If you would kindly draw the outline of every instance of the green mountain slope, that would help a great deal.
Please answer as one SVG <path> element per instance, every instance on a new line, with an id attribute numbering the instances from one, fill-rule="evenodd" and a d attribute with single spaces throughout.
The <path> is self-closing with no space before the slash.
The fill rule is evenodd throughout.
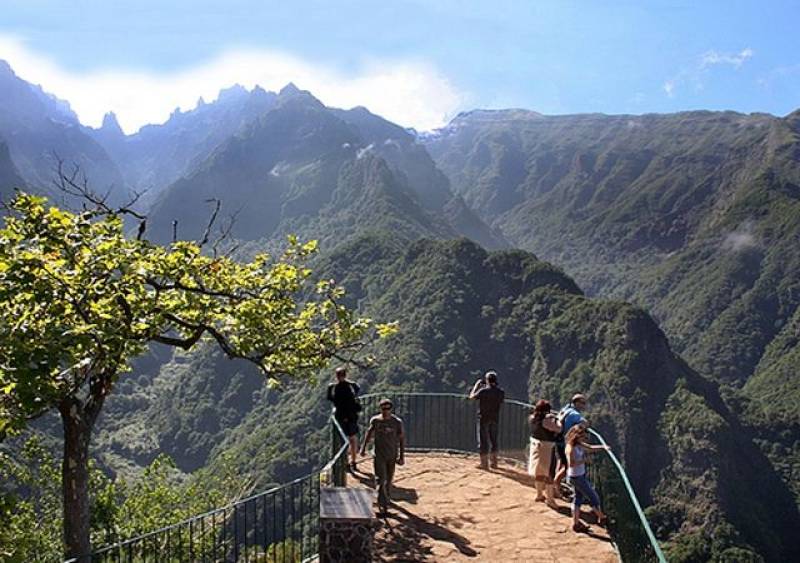
<path id="1" fill-rule="evenodd" d="M 327 108 L 307 92 L 288 86 L 279 95 L 273 108 L 220 146 L 191 174 L 165 189 L 153 207 L 150 220 L 151 236 L 162 242 L 170 240 L 172 222 L 177 220 L 178 238 L 200 238 L 211 209 L 206 201 L 213 198 L 223 201 L 223 213 L 236 215 L 231 235 L 238 240 L 272 242 L 289 232 L 335 241 L 364 228 L 405 228 L 398 222 L 386 221 L 386 217 L 403 217 L 402 223 L 412 224 L 417 236 L 426 235 L 447 238 L 468 233 L 489 246 L 503 246 L 505 242 L 498 238 L 450 192 L 448 182 L 435 167 L 425 151 L 407 133 L 377 117 L 360 111 L 344 112 Z M 377 143 L 383 133 L 395 135 Z"/>
<path id="2" fill-rule="evenodd" d="M 500 229 L 512 242 L 563 265 L 589 293 L 616 296 L 642 303 L 657 317 L 677 347 L 699 370 L 729 381 L 742 382 L 752 374 L 766 346 L 796 309 L 800 299 L 797 240 L 800 235 L 800 174 L 797 114 L 782 119 L 756 114 L 697 112 L 669 115 L 621 116 L 587 115 L 549 117 L 518 111 L 466 113 L 426 144 L 440 168 L 453 179 L 453 187 L 489 222 Z"/>
<path id="3" fill-rule="evenodd" d="M 340 278 L 350 292 L 350 299 L 375 318 L 400 320 L 401 332 L 380 350 L 380 367 L 357 375 L 365 390 L 464 391 L 487 368 L 497 369 L 508 395 L 533 399 L 545 396 L 558 403 L 580 389 L 590 394 L 592 422 L 618 450 L 661 538 L 676 561 L 703 561 L 722 556 L 726 549 L 754 549 L 771 562 L 797 557 L 793 534 L 800 517 L 787 489 L 742 425 L 721 399 L 714 384 L 699 376 L 671 351 L 664 335 L 646 313 L 625 303 L 588 299 L 563 272 L 523 251 L 487 252 L 471 242 L 421 240 L 408 246 L 385 234 L 359 236 L 320 259 L 316 266 L 321 276 Z M 326 431 L 317 431 L 325 422 L 324 383 L 314 389 L 291 386 L 279 392 L 262 389 L 256 373 L 203 353 L 191 358 L 176 358 L 156 376 L 150 389 L 157 389 L 133 420 L 142 425 L 138 435 L 153 437 L 152 452 L 162 449 L 175 454 L 185 470 L 209 463 L 212 469 L 223 454 L 264 485 L 291 478 L 328 456 Z M 116 444 L 135 442 L 123 434 Z"/>

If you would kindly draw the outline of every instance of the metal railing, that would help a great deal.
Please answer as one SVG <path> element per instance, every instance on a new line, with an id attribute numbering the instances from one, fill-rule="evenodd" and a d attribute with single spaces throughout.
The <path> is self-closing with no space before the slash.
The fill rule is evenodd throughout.
<path id="1" fill-rule="evenodd" d="M 286 484 L 190 519 L 99 550 L 83 560 L 98 562 L 112 561 L 124 563 L 201 561 L 224 562 L 302 562 L 316 559 L 319 547 L 319 489 L 324 486 L 344 486 L 346 481 L 347 441 L 338 423 L 331 417 L 331 460 L 320 470 Z M 362 434 L 371 416 L 379 412 L 378 403 L 383 396 L 392 400 L 395 413 L 404 420 L 407 451 L 469 453 L 475 452 L 477 443 L 476 404 L 463 395 L 440 393 L 381 393 L 361 396 L 363 409 L 360 418 Z M 641 509 L 623 467 L 612 452 L 594 456 L 594 462 L 589 466 L 590 476 L 601 497 L 604 509 L 609 515 L 609 532 L 617 547 L 622 561 L 665 562 L 664 557 Z M 532 404 L 507 399 L 500 413 L 498 443 L 500 457 L 523 464 L 528 460 L 529 435 L 528 417 Z M 592 436 L 605 443 L 601 435 L 591 429 Z"/>
<path id="2" fill-rule="evenodd" d="M 319 500 L 321 487 L 345 485 L 346 457 L 346 441 L 340 425 L 331 417 L 333 451 L 330 461 L 318 471 L 282 485 L 192 518 L 98 550 L 89 556 L 72 559 L 65 563 L 102 562 L 138 563 L 153 562 L 171 563 L 187 561 L 249 563 L 298 563 L 314 559 L 319 552 Z"/>
<path id="3" fill-rule="evenodd" d="M 395 414 L 403 420 L 406 437 L 406 447 L 408 451 L 471 453 L 477 451 L 476 404 L 463 395 L 442 393 L 384 393 L 361 396 L 363 408 L 361 419 L 362 428 L 366 427 L 371 416 L 379 412 L 378 403 L 384 396 L 393 402 Z M 623 467 L 612 451 L 594 455 L 589 466 L 589 475 L 602 500 L 604 510 L 609 516 L 608 529 L 623 562 L 667 562 L 644 515 Z M 528 463 L 529 433 L 528 417 L 533 405 L 515 400 L 506 400 L 500 412 L 498 440 L 498 456 L 524 464 Z M 593 430 L 589 431 L 601 444 L 605 442 L 601 435 Z"/>

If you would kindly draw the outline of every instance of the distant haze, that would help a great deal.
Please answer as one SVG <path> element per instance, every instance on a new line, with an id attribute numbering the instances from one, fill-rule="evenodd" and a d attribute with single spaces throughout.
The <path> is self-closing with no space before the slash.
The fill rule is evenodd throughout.
<path id="1" fill-rule="evenodd" d="M 99 128 L 105 113 L 113 110 L 124 132 L 132 134 L 145 124 L 164 122 L 176 108 L 186 111 L 194 108 L 201 96 L 206 102 L 214 100 L 221 89 L 240 84 L 251 90 L 256 84 L 268 90 L 278 90 L 289 82 L 313 92 L 325 105 L 347 108 L 362 105 L 399 124 L 425 131 L 445 125 L 467 101 L 437 69 L 423 62 L 398 60 L 368 62 L 352 73 L 335 71 L 278 51 L 258 50 L 228 51 L 205 62 L 172 73 L 164 72 L 103 69 L 84 72 L 66 70 L 48 58 L 32 51 L 20 39 L 0 35 L 0 59 L 6 59 L 20 78 L 41 85 L 46 91 L 68 101 L 83 124 Z"/>

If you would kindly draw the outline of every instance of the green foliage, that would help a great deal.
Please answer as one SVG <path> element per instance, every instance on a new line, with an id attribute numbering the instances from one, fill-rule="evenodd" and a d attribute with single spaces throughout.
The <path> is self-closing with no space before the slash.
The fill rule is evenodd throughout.
<path id="1" fill-rule="evenodd" d="M 18 455 L 14 456 L 7 452 L 0 452 L 0 474 L 3 484 L 0 494 L 0 503 L 3 507 L 0 518 L 0 560 L 14 562 L 25 562 L 35 560 L 59 561 L 63 553 L 62 536 L 61 473 L 58 461 L 37 437 L 33 436 L 25 441 Z M 90 466 L 90 490 L 93 540 L 100 543 L 114 538 L 118 511 L 119 494 L 117 486 L 92 462 Z"/>
<path id="2" fill-rule="evenodd" d="M 297 303 L 301 291 L 307 291 L 311 271 L 301 263 L 316 250 L 316 242 L 302 244 L 290 237 L 289 246 L 280 261 L 262 253 L 249 263 L 239 263 L 229 258 L 203 255 L 197 245 L 183 241 L 166 248 L 124 236 L 121 218 L 113 214 L 99 215 L 95 212 L 74 214 L 45 206 L 44 199 L 20 194 L 10 205 L 14 212 L 0 232 L 0 336 L 0 434 L 20 429 L 26 419 L 36 416 L 76 392 L 87 379 L 101 397 L 108 393 L 118 374 L 128 368 L 130 359 L 141 352 L 150 340 L 188 348 L 204 336 L 217 342 L 229 356 L 245 358 L 257 364 L 275 383 L 282 374 L 306 375 L 326 364 L 331 356 L 358 346 L 372 324 L 338 303 L 344 292 L 327 280 L 317 282 L 315 292 L 319 298 Z M 390 327 L 381 327 L 381 335 L 392 332 Z"/>
<path id="3" fill-rule="evenodd" d="M 219 459 L 219 473 L 200 472 L 188 478 L 176 470 L 171 458 L 161 455 L 133 481 L 111 480 L 93 463 L 90 469 L 91 520 L 92 543 L 98 547 L 155 530 L 237 500 L 250 491 L 253 484 L 242 479 L 232 465 L 224 459 Z M 35 436 L 25 441 L 18 457 L 13 458 L 7 453 L 0 452 L 0 474 L 3 484 L 0 494 L 0 560 L 9 562 L 60 561 L 63 555 L 62 534 L 61 473 L 57 461 Z M 202 538 L 197 535 L 194 540 L 196 545 L 213 538 Z"/>
<path id="4" fill-rule="evenodd" d="M 3 483 L 0 494 L 0 560 L 12 562 L 23 562 L 35 560 L 37 556 L 46 559 L 53 559 L 62 553 L 61 528 L 61 507 L 60 474 L 55 458 L 36 441 L 32 439 L 26 442 L 18 459 L 13 459 L 7 452 L 0 452 L 0 474 Z"/>
<path id="5" fill-rule="evenodd" d="M 291 563 L 300 563 L 302 560 L 302 550 L 299 542 L 289 539 L 280 542 L 270 544 L 266 552 L 258 552 L 240 555 L 236 563 L 270 563 L 276 561 Z"/>

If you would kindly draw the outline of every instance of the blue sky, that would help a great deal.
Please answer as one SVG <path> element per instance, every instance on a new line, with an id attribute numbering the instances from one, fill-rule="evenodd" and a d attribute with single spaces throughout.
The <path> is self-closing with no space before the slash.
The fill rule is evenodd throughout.
<path id="1" fill-rule="evenodd" d="M 7 58 L 19 75 L 70 101 L 84 122 L 95 125 L 109 108 L 117 112 L 125 130 L 134 130 L 145 122 L 164 120 L 174 107 L 190 108 L 201 94 L 208 99 L 229 82 L 260 83 L 271 90 L 292 79 L 328 104 L 341 106 L 364 105 L 404 125 L 426 129 L 440 125 L 459 111 L 476 107 L 522 107 L 550 114 L 586 112 L 623 113 L 669 112 L 690 109 L 731 109 L 744 112 L 761 111 L 782 115 L 800 107 L 800 1 L 535 1 L 494 0 L 489 2 L 427 1 L 253 1 L 231 0 L 178 2 L 74 0 L 70 2 L 3 0 L 0 21 L 0 58 Z"/>

